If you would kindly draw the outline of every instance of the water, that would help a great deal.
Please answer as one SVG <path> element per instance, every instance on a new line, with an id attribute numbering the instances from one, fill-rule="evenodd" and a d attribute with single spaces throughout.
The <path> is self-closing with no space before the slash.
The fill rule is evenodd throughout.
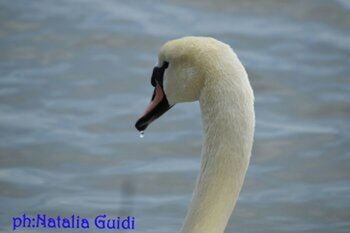
<path id="1" fill-rule="evenodd" d="M 178 232 L 184 217 L 199 167 L 201 143 L 200 115 L 197 103 L 177 105 L 148 128 L 146 137 L 141 140 L 133 124 L 144 110 L 153 91 L 149 81 L 159 47 L 167 40 L 187 35 L 209 35 L 224 41 L 233 47 L 246 67 L 256 96 L 257 127 L 252 159 L 239 200 L 226 232 L 263 233 L 272 232 L 350 232 L 350 156 L 349 151 L 350 81 L 350 5 L 348 1 L 249 1 L 118 1 L 114 0 L 62 1 L 38 1 L 0 1 L 0 8 L 0 218 L 0 232 L 10 232 L 12 216 L 42 213 L 61 216 L 75 214 L 90 218 L 103 213 L 113 216 L 135 215 L 137 232 Z M 92 228 L 89 232 L 102 232 Z"/>

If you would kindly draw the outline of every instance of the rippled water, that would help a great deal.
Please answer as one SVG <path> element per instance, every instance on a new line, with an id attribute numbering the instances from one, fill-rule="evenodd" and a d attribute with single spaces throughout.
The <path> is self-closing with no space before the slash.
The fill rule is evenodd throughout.
<path id="1" fill-rule="evenodd" d="M 257 129 L 252 160 L 240 198 L 226 232 L 350 232 L 350 156 L 349 152 L 350 82 L 350 3 L 346 1 L 281 1 L 277 0 L 259 1 L 133 1 L 97 0 L 75 1 L 0 1 L 0 232 L 12 232 L 12 216 L 42 213 L 61 216 L 75 214 L 91 218 L 102 213 L 113 215 L 132 215 L 136 217 L 137 232 L 178 232 L 185 214 L 199 167 L 201 142 L 200 115 L 197 103 L 178 105 L 149 128 L 142 140 L 132 125 L 144 109 L 152 92 L 149 80 L 152 69 L 157 60 L 158 48 L 167 40 L 187 35 L 209 35 L 224 41 L 233 47 L 246 67 L 256 96 Z"/>

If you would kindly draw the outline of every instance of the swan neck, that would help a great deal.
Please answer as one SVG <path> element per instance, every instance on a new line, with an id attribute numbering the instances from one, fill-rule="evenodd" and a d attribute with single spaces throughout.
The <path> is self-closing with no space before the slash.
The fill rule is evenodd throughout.
<path id="1" fill-rule="evenodd" d="M 200 96 L 200 105 L 202 116 L 203 134 L 202 158 L 200 172 L 198 177 L 190 206 L 181 233 L 223 233 L 233 210 L 243 183 L 244 178 L 250 157 L 253 138 L 254 118 L 254 113 L 252 101 L 252 92 L 233 92 L 242 88 L 234 85 L 242 85 L 245 87 L 246 82 L 231 83 L 232 78 L 225 80 L 224 76 L 220 82 L 207 83 L 203 89 Z M 251 90 L 250 86 L 248 81 L 247 89 Z M 241 104 L 245 100 L 248 104 Z"/>

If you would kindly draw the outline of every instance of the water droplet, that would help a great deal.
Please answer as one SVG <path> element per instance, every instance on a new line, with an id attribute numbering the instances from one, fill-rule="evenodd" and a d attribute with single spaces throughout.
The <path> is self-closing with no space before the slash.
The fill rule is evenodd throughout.
<path id="1" fill-rule="evenodd" d="M 143 138 L 144 136 L 144 131 L 140 131 L 140 138 Z"/>

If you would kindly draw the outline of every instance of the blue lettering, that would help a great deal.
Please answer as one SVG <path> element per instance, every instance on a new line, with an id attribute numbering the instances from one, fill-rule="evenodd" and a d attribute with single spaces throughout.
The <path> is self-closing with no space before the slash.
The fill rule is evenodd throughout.
<path id="1" fill-rule="evenodd" d="M 84 218 L 82 218 L 82 220 L 81 227 L 85 229 L 88 229 L 89 227 L 89 223 L 88 219 Z"/>
<path id="2" fill-rule="evenodd" d="M 48 227 L 51 228 L 56 228 L 56 224 L 54 219 L 52 218 L 48 218 Z"/>
<path id="3" fill-rule="evenodd" d="M 27 214 L 23 214 L 22 218 L 23 216 L 23 222 L 22 226 L 25 227 L 31 227 L 31 219 L 30 218 L 25 215 Z"/>
<path id="4" fill-rule="evenodd" d="M 69 219 L 65 218 L 63 218 L 62 221 L 62 227 L 65 228 L 70 228 L 70 223 Z"/>
<path id="5" fill-rule="evenodd" d="M 61 228 L 61 220 L 60 216 L 57 216 L 57 228 Z"/>
<path id="6" fill-rule="evenodd" d="M 22 219 L 19 217 L 13 217 L 13 222 L 12 220 L 13 224 L 13 231 L 15 231 L 18 226 L 19 228 L 22 224 Z"/>
<path id="7" fill-rule="evenodd" d="M 125 229 L 130 229 L 130 216 L 127 217 L 127 218 L 122 221 L 122 228 Z"/>
<path id="8" fill-rule="evenodd" d="M 134 230 L 135 228 L 135 217 L 132 217 L 131 224 L 133 226 L 130 228 Z"/>
<path id="9" fill-rule="evenodd" d="M 105 229 L 106 225 L 105 226 L 105 221 L 106 215 L 98 215 L 95 219 L 95 226 L 99 229 Z"/>
<path id="10" fill-rule="evenodd" d="M 37 214 L 37 219 L 36 217 L 37 222 L 36 223 L 36 227 L 38 228 L 41 222 L 42 227 L 45 228 L 46 228 L 46 217 L 45 213 L 44 215 Z"/>

